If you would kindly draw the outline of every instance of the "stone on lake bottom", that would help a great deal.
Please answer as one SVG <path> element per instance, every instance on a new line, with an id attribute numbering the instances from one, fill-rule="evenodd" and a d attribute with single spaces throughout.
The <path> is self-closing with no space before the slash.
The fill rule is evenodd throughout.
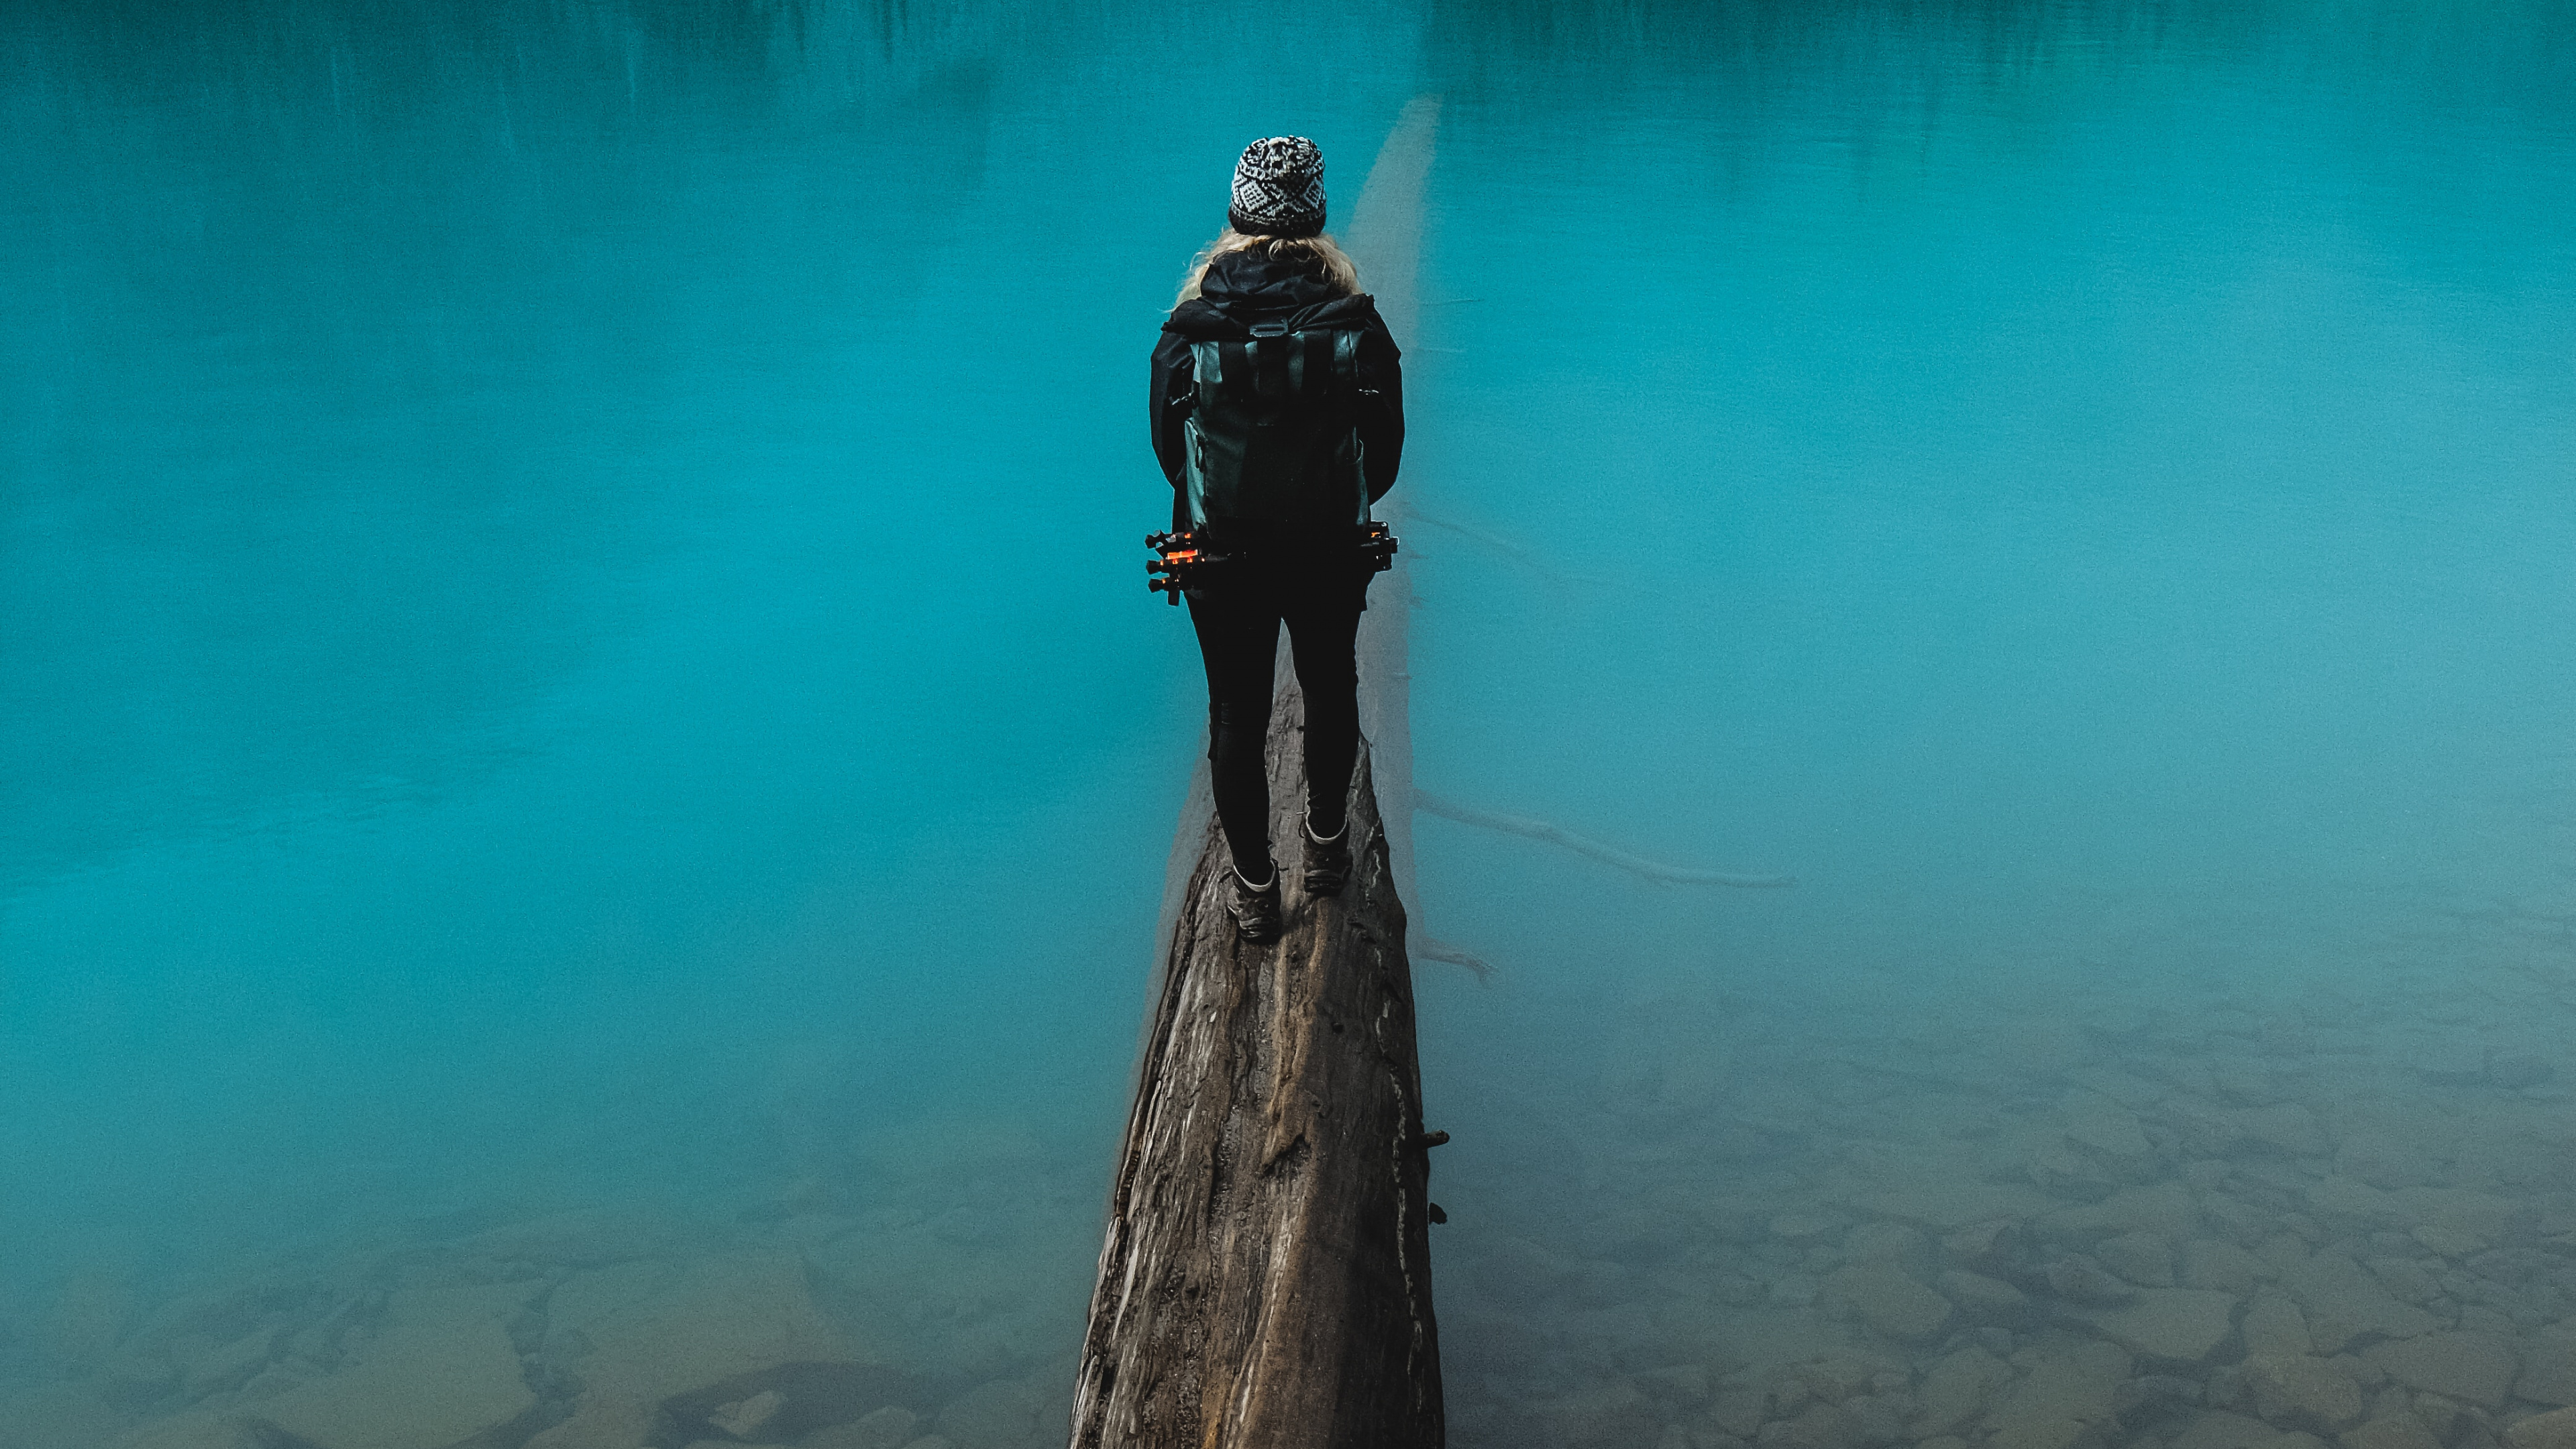
<path id="1" fill-rule="evenodd" d="M 1841 1222 L 1834 1218 L 1817 1213 L 1791 1212 L 1775 1215 L 1768 1224 L 1771 1235 L 1794 1245 L 1810 1245 L 1831 1236 L 1839 1230 Z"/>
<path id="2" fill-rule="evenodd" d="M 920 1416 L 907 1408 L 889 1406 L 870 1413 L 855 1421 L 818 1430 L 804 1441 L 804 1449 L 901 1449 L 917 1437 L 921 1421 Z"/>
<path id="3" fill-rule="evenodd" d="M 2277 1290 L 2266 1290 L 2253 1295 L 2240 1327 L 2248 1356 L 2301 1357 L 2312 1354 L 2315 1348 L 2303 1314 L 2294 1300 Z"/>
<path id="4" fill-rule="evenodd" d="M 1856 1205 L 1884 1216 L 1913 1222 L 1937 1232 L 1954 1232 L 1976 1225 L 2028 1218 L 2046 1210 L 2051 1204 L 2044 1195 L 2026 1186 L 1990 1183 L 1922 1173 L 1900 1173 L 1883 1180 L 1855 1200 Z"/>
<path id="5" fill-rule="evenodd" d="M 1048 1438 L 1048 1428 L 1060 1441 L 1063 1427 L 1048 1420 L 1064 1418 L 1062 1414 L 1050 1415 L 1049 1396 L 1027 1382 L 1003 1380 L 980 1385 L 951 1400 L 939 1413 L 935 1426 L 939 1435 L 966 1449 L 1018 1449 Z"/>
<path id="6" fill-rule="evenodd" d="M 2182 1251 L 2183 1267 L 2181 1278 L 2182 1286 L 2242 1294 L 2250 1293 L 2258 1284 L 2275 1276 L 2274 1268 L 2243 1248 L 2222 1240 L 2203 1238 L 2186 1241 Z"/>
<path id="7" fill-rule="evenodd" d="M 1662 1422 L 1649 1398 L 1623 1378 L 1599 1382 L 1554 1401 L 1544 1418 L 1546 1442 L 1586 1449 L 1593 1445 L 1603 1449 L 1630 1449 L 1655 1442 Z"/>
<path id="8" fill-rule="evenodd" d="M 2069 1253 L 2047 1266 L 2045 1277 L 2051 1291 L 2059 1297 L 2076 1304 L 2107 1306 L 2131 1302 L 2139 1291 L 2084 1255 Z"/>
<path id="9" fill-rule="evenodd" d="M 2377 1345 L 2366 1352 L 2367 1359 L 2406 1386 L 2494 1409 L 2503 1407 L 2510 1396 L 2519 1365 L 2512 1343 L 2498 1336 L 2473 1332 L 2443 1332 Z"/>
<path id="10" fill-rule="evenodd" d="M 709 1424 L 736 1440 L 749 1441 L 777 1417 L 786 1404 L 785 1396 L 773 1387 L 745 1399 L 720 1405 L 706 1416 Z"/>
<path id="11" fill-rule="evenodd" d="M 2296 1158 L 2317 1157 L 2328 1152 L 2330 1145 L 2313 1112 L 2300 1103 L 2287 1102 L 2265 1107 L 2241 1109 L 2227 1114 L 2225 1119 L 2244 1144 L 2263 1151 Z"/>
<path id="12" fill-rule="evenodd" d="M 2416 1226 L 2412 1232 L 2413 1238 L 2433 1253 L 2448 1259 L 2460 1259 L 2483 1250 L 2488 1246 L 2487 1240 L 2476 1232 L 2446 1224 L 2428 1223 Z"/>
<path id="13" fill-rule="evenodd" d="M 2129 1356 L 2109 1343 L 2089 1342 L 2060 1345 L 2015 1356 L 2027 1359 L 2028 1372 L 1986 1419 L 1991 1430 L 1990 1449 L 2073 1449 L 2106 1432 L 2116 1419 L 2117 1388 L 2131 1373 Z"/>
<path id="14" fill-rule="evenodd" d="M 2503 1440 L 2508 1449 L 2576 1449 L 2576 1408 L 2562 1408 L 2519 1421 L 2505 1429 Z"/>
<path id="15" fill-rule="evenodd" d="M 2093 1257 L 2111 1272 L 2133 1284 L 2150 1288 L 2168 1288 L 2174 1286 L 2173 1253 L 2170 1244 L 2160 1235 L 2143 1231 L 2133 1231 L 2105 1240 L 2094 1247 Z"/>
<path id="16" fill-rule="evenodd" d="M 2231 1335 L 2235 1298 L 2220 1292 L 2188 1289 L 2143 1289 L 2133 1305 L 2089 1311 L 2082 1316 L 2107 1338 L 2152 1363 L 2184 1367 L 2197 1366 L 2210 1358 Z"/>
<path id="17" fill-rule="evenodd" d="M 1940 1359 L 1925 1373 L 1916 1391 L 1917 1406 L 1916 1429 L 1927 1435 L 1947 1434 L 1962 1428 L 1983 1412 L 1998 1390 L 2013 1381 L 2015 1369 L 1981 1348 L 1970 1346 Z"/>
<path id="18" fill-rule="evenodd" d="M 2394 1339 L 2411 1338 L 2439 1327 L 2439 1322 L 2421 1308 L 2401 1302 L 2355 1260 L 2337 1252 L 2320 1252 L 2282 1268 L 2281 1283 L 2301 1303 L 2315 1348 L 2321 1353 L 2339 1352 L 2371 1334 Z"/>
<path id="19" fill-rule="evenodd" d="M 485 1438 L 514 1442 L 538 1421 L 539 1403 L 526 1382 L 509 1327 L 535 1296 L 536 1284 L 414 1289 L 393 1294 L 374 1337 L 355 1349 L 348 1367 L 259 1405 L 255 1418 L 274 1432 L 315 1449 L 446 1449 Z"/>
<path id="20" fill-rule="evenodd" d="M 2019 1289 L 2001 1280 L 1962 1270 L 1953 1269 L 1941 1273 L 1936 1280 L 1937 1287 L 1961 1312 L 1976 1320 L 2014 1320 L 2026 1314 L 2031 1307 L 2030 1298 Z"/>
<path id="21" fill-rule="evenodd" d="M 2249 1358 L 2242 1367 L 2244 1382 L 2252 1394 L 2256 1411 L 2266 1421 L 2284 1429 L 2334 1432 L 2354 1426 L 2362 1420 L 2364 1408 L 2360 1387 L 2349 1374 L 2324 1360 L 2311 1356 Z"/>
<path id="22" fill-rule="evenodd" d="M 2177 1181 L 2122 1188 L 2097 1202 L 2061 1208 L 2046 1215 L 2038 1225 L 2046 1235 L 2063 1240 L 2091 1240 L 2132 1232 L 2151 1232 L 2172 1241 L 2188 1238 L 2199 1233 L 2203 1212 L 2189 1189 Z"/>
<path id="23" fill-rule="evenodd" d="M 2337 1441 L 2339 1449 L 2441 1449 L 2441 1443 L 2422 1422 L 2410 1414 L 2399 1414 L 2373 1420 L 2339 1434 Z"/>
<path id="24" fill-rule="evenodd" d="M 2514 1388 L 2515 1396 L 2537 1403 L 2562 1406 L 2576 1406 L 2576 1335 L 2562 1330 L 2534 1336 L 2524 1340 L 2521 1371 Z"/>
<path id="25" fill-rule="evenodd" d="M 2231 1412 L 2211 1411 L 2201 1415 L 2173 1441 L 2172 1449 L 2274 1449 L 2285 1436 L 2280 1430 L 2260 1420 Z"/>
<path id="26" fill-rule="evenodd" d="M 2364 1264 L 2392 1294 L 2404 1302 L 2422 1305 L 2441 1295 L 2441 1287 L 2431 1271 L 2416 1260 L 2405 1258 L 2373 1258 Z"/>
<path id="27" fill-rule="evenodd" d="M 2203 1386 L 2198 1381 L 2176 1375 L 2146 1375 L 2121 1384 L 2115 1395 L 2114 1410 L 2123 1420 L 2142 1410 L 2196 1407 L 2203 1401 Z"/>
<path id="28" fill-rule="evenodd" d="M 233 1341 L 207 1350 L 189 1359 L 183 1370 L 184 1393 L 192 1401 L 245 1385 L 268 1365 L 274 1354 L 281 1331 L 272 1327 L 241 1336 Z"/>
<path id="29" fill-rule="evenodd" d="M 2125 1165 L 2142 1163 L 2151 1158 L 2153 1149 L 2134 1114 L 2101 1093 L 2078 1087 L 2066 1093 L 2058 1103 L 2065 1134 L 2071 1142 Z"/>
<path id="30" fill-rule="evenodd" d="M 2330 1175 L 2310 1184 L 2304 1195 L 2307 1211 L 2323 1218 L 2349 1219 L 2366 1227 L 2392 1222 L 2397 1214 L 2394 1201 L 2389 1193 L 2343 1175 Z"/>
<path id="31" fill-rule="evenodd" d="M 1882 1259 L 1845 1266 L 1827 1279 L 1827 1286 L 1845 1301 L 1864 1324 L 1877 1333 L 1906 1342 L 1923 1342 L 1938 1336 L 1949 1320 L 1952 1310 L 1950 1301 L 1914 1280 L 1895 1264 Z"/>
<path id="32" fill-rule="evenodd" d="M 233 1416 L 200 1410 L 146 1424 L 124 1437 L 111 1441 L 112 1449 L 262 1449 L 260 1438 Z"/>
<path id="33" fill-rule="evenodd" d="M 2508 1090 L 2521 1090 L 2550 1082 L 2557 1074 L 2557 1063 L 2546 1054 L 2528 1051 L 2498 1050 L 2488 1061 L 2488 1078 L 2493 1085 Z"/>

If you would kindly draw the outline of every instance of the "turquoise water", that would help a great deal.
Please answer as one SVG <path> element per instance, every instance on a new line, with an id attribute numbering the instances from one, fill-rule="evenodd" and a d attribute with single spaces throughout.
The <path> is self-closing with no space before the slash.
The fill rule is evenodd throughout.
<path id="1" fill-rule="evenodd" d="M 2105 1064 L 2188 1094 L 2181 1061 L 2259 1066 L 2328 1118 L 2330 1178 L 2362 1131 L 2331 1113 L 2365 1079 L 2376 1120 L 2499 1145 L 2372 1189 L 2473 1188 L 2517 1203 L 2541 1237 L 2576 1198 L 2564 1098 L 2576 1004 L 2576 668 L 2576 16 L 2547 3 L 1342 7 L 651 5 L 132 8 L 30 2 L 0 14 L 0 1036 L 0 1378 L 86 1381 L 56 1328 L 68 1284 L 112 1284 L 136 1306 L 288 1258 L 604 1205 L 721 1224 L 821 1193 L 846 1225 L 961 1182 L 1035 1203 L 975 1254 L 1052 1287 L 953 1384 L 1049 1375 L 1072 1342 L 1127 1085 L 1169 839 L 1202 719 L 1188 631 L 1142 589 L 1138 539 L 1165 507 L 1140 424 L 1145 348 L 1247 138 L 1296 130 L 1322 144 L 1340 217 L 1408 100 L 1442 97 L 1409 355 L 1414 769 L 1423 787 L 1676 863 L 1796 874 L 1794 891 L 1663 888 L 1529 840 L 1420 819 L 1421 919 L 1496 973 L 1418 963 L 1430 1116 L 1447 1129 L 1443 1296 L 1459 1442 L 1579 1442 L 1564 1405 L 1674 1359 L 1726 1360 L 1720 1328 L 1672 1326 L 1698 1275 L 1805 1312 L 1747 1263 L 1776 1213 L 1814 1208 L 1879 1147 L 1940 1136 L 1847 1074 L 1920 1049 L 1960 1097 L 1942 1169 L 2082 1193 L 1992 1147 L 1993 1125 Z M 889 1236 L 874 1291 L 936 1296 L 957 1264 Z M 2417 1069 L 2433 1049 L 2528 1063 L 2463 1082 Z M 164 1394 L 82 1421 L 89 1443 L 184 1405 Z M 2570 1283 L 2523 1306 L 2535 1334 L 2576 1314 Z"/>

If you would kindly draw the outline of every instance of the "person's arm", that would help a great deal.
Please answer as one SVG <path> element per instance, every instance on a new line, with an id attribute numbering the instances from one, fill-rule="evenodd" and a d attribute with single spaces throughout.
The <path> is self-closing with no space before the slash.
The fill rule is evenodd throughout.
<path id="1" fill-rule="evenodd" d="M 1159 334 L 1152 356 L 1150 400 L 1150 437 L 1158 461 L 1168 482 L 1176 489 L 1182 484 L 1186 458 L 1186 445 L 1182 425 L 1186 410 L 1173 404 L 1176 397 L 1186 397 L 1194 387 L 1194 368 L 1188 342 L 1172 333 Z"/>
<path id="2" fill-rule="evenodd" d="M 1364 394 L 1357 422 L 1364 450 L 1367 492 L 1372 504 L 1380 499 L 1394 486 L 1400 465 L 1405 431 L 1404 424 L 1400 351 L 1381 322 L 1361 333 L 1358 356 L 1358 382 Z"/>

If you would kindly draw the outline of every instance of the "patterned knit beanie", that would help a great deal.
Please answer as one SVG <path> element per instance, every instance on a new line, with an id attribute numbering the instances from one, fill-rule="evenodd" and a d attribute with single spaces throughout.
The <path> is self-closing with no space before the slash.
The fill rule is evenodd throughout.
<path id="1" fill-rule="evenodd" d="M 1324 163 L 1318 148 L 1305 137 L 1285 136 L 1259 139 L 1246 148 L 1237 164 L 1232 187 L 1228 221 L 1237 231 L 1248 234 L 1290 238 L 1314 236 L 1323 230 L 1326 219 L 1326 197 L 1322 182 Z"/>

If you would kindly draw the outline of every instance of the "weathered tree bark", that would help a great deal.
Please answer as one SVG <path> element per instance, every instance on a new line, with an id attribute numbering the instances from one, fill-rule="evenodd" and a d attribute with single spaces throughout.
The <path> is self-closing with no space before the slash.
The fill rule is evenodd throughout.
<path id="1" fill-rule="evenodd" d="M 1291 851 L 1285 858 L 1287 929 L 1268 946 L 1240 942 L 1222 903 L 1228 853 L 1210 827 L 1171 934 L 1111 1201 L 1111 1218 L 1078 1374 L 1072 1441 L 1076 1449 L 1434 1449 L 1443 1443 L 1443 1413 L 1428 1258 L 1427 1157 L 1405 927 L 1366 759 L 1350 791 L 1355 869 L 1339 898 L 1304 899 Z M 1288 841 L 1298 819 L 1293 689 L 1282 699 L 1272 739 L 1274 839 Z"/>

